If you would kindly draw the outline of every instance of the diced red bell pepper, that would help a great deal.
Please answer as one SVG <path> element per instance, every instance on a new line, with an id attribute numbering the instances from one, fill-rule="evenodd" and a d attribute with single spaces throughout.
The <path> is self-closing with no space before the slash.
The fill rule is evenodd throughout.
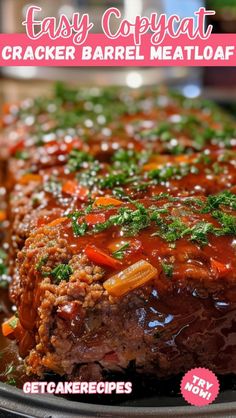
<path id="1" fill-rule="evenodd" d="M 212 258 L 211 259 L 211 266 L 213 270 L 217 272 L 218 276 L 218 277 L 222 277 L 226 276 L 229 272 L 229 268 L 224 264 Z"/>
<path id="2" fill-rule="evenodd" d="M 105 222 L 105 214 L 103 213 L 90 213 L 85 216 L 85 220 L 88 225 L 90 226 Z"/>

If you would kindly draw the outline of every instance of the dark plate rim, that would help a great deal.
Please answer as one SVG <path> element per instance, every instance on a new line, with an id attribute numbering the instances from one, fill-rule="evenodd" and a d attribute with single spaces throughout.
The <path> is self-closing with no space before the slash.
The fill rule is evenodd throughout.
<path id="1" fill-rule="evenodd" d="M 112 406 L 100 405 L 69 401 L 61 398 L 56 398 L 51 395 L 26 395 L 20 390 L 0 382 L 0 410 L 5 411 L 14 412 L 26 417 L 52 418 L 57 417 L 57 418 L 78 417 L 131 417 L 171 417 L 180 418 L 184 416 L 191 417 L 212 417 L 214 416 L 227 418 L 228 417 L 236 416 L 236 402 L 228 402 L 218 403 L 205 407 L 198 408 L 191 406 L 161 407 L 146 407 Z"/>

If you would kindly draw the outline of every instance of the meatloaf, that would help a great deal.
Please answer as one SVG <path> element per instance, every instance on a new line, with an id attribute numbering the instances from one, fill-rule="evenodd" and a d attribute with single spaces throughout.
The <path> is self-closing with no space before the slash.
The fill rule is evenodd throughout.
<path id="1" fill-rule="evenodd" d="M 48 371 L 78 379 L 102 379 L 104 371 L 126 371 L 132 363 L 138 373 L 164 377 L 170 376 L 194 367 L 207 367 L 221 374 L 236 373 L 236 326 L 235 319 L 236 297 L 236 125 L 234 120 L 212 104 L 201 100 L 191 100 L 161 89 L 155 92 L 108 89 L 73 90 L 59 86 L 53 98 L 28 100 L 17 106 L 8 106 L 3 121 L 3 158 L 8 157 L 9 220 L 11 224 L 9 262 L 12 279 L 9 296 L 18 309 L 10 336 L 17 340 L 20 355 L 25 358 L 26 373 L 41 377 Z"/>
<path id="2" fill-rule="evenodd" d="M 25 172 L 37 172 L 42 168 L 52 167 L 65 164 L 71 151 L 75 149 L 87 152 L 101 161 L 110 161 L 115 150 L 122 148 L 138 151 L 142 150 L 166 154 L 178 155 L 187 154 L 205 149 L 235 148 L 235 122 L 227 115 L 211 103 L 204 101 L 187 99 L 178 94 L 168 94 L 161 89 L 153 92 L 147 91 L 136 92 L 125 89 L 113 89 L 104 91 L 97 89 L 74 91 L 68 91 L 63 88 L 58 88 L 54 98 L 44 99 L 27 100 L 17 106 L 7 106 L 3 121 L 4 131 L 2 137 L 2 141 L 5 146 L 2 150 L 2 157 L 10 156 L 8 171 L 11 184 Z"/>
<path id="3" fill-rule="evenodd" d="M 20 354 L 27 357 L 28 372 L 41 376 L 48 369 L 60 374 L 74 374 L 81 363 L 97 364 L 110 370 L 126 369 L 131 361 L 135 361 L 137 371 L 165 376 L 180 372 L 198 364 L 222 373 L 230 370 L 235 373 L 235 362 L 236 350 L 231 338 L 235 331 L 234 312 L 236 258 L 235 253 L 235 221 L 236 195 L 224 192 L 207 198 L 174 198 L 169 195 L 124 202 L 118 205 L 118 200 L 106 207 L 100 206 L 98 197 L 92 210 L 87 206 L 36 230 L 26 241 L 25 246 L 18 255 L 20 286 L 16 298 L 21 326 L 19 345 Z"/>
<path id="4" fill-rule="evenodd" d="M 12 239 L 16 249 L 20 249 L 32 229 L 45 223 L 67 214 L 69 210 L 77 209 L 91 198 L 113 194 L 118 198 L 123 192 L 135 199 L 144 197 L 148 192 L 151 196 L 166 192 L 170 193 L 174 196 L 208 195 L 225 189 L 234 190 L 236 182 L 236 172 L 235 167 L 236 151 L 212 151 L 210 155 L 201 153 L 184 156 L 170 156 L 131 151 L 120 150 L 114 153 L 112 164 L 106 164 L 92 158 L 88 153 L 72 152 L 68 162 L 65 166 L 44 170 L 40 170 L 38 174 L 25 174 L 21 176 L 11 193 L 10 202 L 12 225 Z M 120 160 L 125 157 L 125 162 Z"/>

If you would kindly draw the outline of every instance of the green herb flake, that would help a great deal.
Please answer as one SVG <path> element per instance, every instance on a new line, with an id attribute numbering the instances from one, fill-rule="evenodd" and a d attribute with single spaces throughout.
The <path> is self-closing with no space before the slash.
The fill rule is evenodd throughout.
<path id="1" fill-rule="evenodd" d="M 67 264 L 60 264 L 54 268 L 51 272 L 50 274 L 54 279 L 55 283 L 58 284 L 63 280 L 68 281 L 69 279 L 69 278 L 73 272 L 72 268 Z"/>
<path id="2" fill-rule="evenodd" d="M 184 164 L 174 165 L 167 165 L 161 168 L 152 170 L 148 173 L 148 178 L 154 179 L 158 182 L 165 182 L 171 179 L 180 179 L 189 174 L 197 174 L 198 172 L 198 168 L 193 165 L 182 163 Z"/>
<path id="3" fill-rule="evenodd" d="M 220 229 L 216 229 L 215 233 L 217 234 L 215 235 L 236 235 L 236 217 L 232 215 L 218 211 L 213 211 L 212 216 L 217 219 L 220 224 L 221 224 L 223 228 L 219 230 Z"/>
<path id="4" fill-rule="evenodd" d="M 218 175 L 224 172 L 224 168 L 222 166 L 221 167 L 219 163 L 215 162 L 212 167 L 213 169 L 213 173 L 216 175 Z"/>
<path id="5" fill-rule="evenodd" d="M 52 176 L 53 177 L 50 177 L 48 181 L 44 184 L 44 191 L 48 193 L 50 193 L 56 196 L 61 192 L 61 184 L 56 177 Z"/>
<path id="6" fill-rule="evenodd" d="M 84 163 L 92 162 L 93 161 L 93 157 L 89 154 L 83 151 L 77 150 L 75 149 L 71 151 L 69 155 L 68 160 L 67 166 L 70 172 L 72 172 L 76 171 L 80 169 L 84 166 Z"/>
<path id="7" fill-rule="evenodd" d="M 112 253 L 113 257 L 115 257 L 115 258 L 120 260 L 124 258 L 126 251 L 129 248 L 130 244 L 128 243 L 126 243 L 123 245 L 118 249 Z"/>
<path id="8" fill-rule="evenodd" d="M 46 256 L 42 256 L 36 264 L 35 267 L 36 270 L 40 272 L 41 271 L 43 266 L 47 263 L 48 259 L 48 255 L 44 255 Z"/>
<path id="9" fill-rule="evenodd" d="M 171 278 L 173 274 L 173 268 L 174 270 L 173 264 L 170 264 L 162 262 L 162 268 L 164 272 L 167 277 Z"/>
<path id="10" fill-rule="evenodd" d="M 76 211 L 68 215 L 68 218 L 71 219 L 73 232 L 75 236 L 84 236 L 88 229 L 88 224 L 85 222 L 80 223 L 78 222 L 80 217 L 83 216 L 83 212 L 81 211 Z M 90 206 L 89 206 L 90 208 L 92 207 Z"/>
<path id="11" fill-rule="evenodd" d="M 15 158 L 20 160 L 24 160 L 25 161 L 29 159 L 29 153 L 26 151 L 17 151 L 15 154 Z"/>
<path id="12" fill-rule="evenodd" d="M 15 371 L 15 367 L 12 361 L 11 363 L 7 365 L 5 370 L 4 372 L 4 376 L 8 376 L 14 372 Z"/>
<path id="13" fill-rule="evenodd" d="M 190 239 L 193 241 L 195 241 L 201 245 L 206 245 L 208 242 L 208 234 L 210 233 L 214 233 L 214 228 L 212 224 L 207 222 L 201 221 L 203 222 L 199 222 L 191 228 Z"/>
<path id="14" fill-rule="evenodd" d="M 16 316 L 14 316 L 11 321 L 8 322 L 9 326 L 13 329 L 15 329 L 17 327 L 19 320 Z"/>
<path id="15" fill-rule="evenodd" d="M 7 255 L 5 251 L 1 249 L 0 250 L 0 276 L 6 275 L 7 273 L 7 268 L 6 263 Z"/>
<path id="16" fill-rule="evenodd" d="M 225 190 L 215 195 L 211 195 L 207 197 L 207 201 L 205 206 L 202 211 L 204 213 L 212 212 L 212 210 L 218 209 L 221 205 L 230 207 L 232 209 L 236 210 L 236 194 L 233 193 L 227 190 Z"/>
<path id="17" fill-rule="evenodd" d="M 7 384 L 12 386 L 16 386 L 17 383 L 15 378 L 13 377 L 9 377 L 11 378 L 8 378 L 6 382 Z"/>

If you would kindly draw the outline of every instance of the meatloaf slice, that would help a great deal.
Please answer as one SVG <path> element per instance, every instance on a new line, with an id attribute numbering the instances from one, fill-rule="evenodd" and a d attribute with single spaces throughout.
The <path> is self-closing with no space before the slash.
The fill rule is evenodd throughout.
<path id="1" fill-rule="evenodd" d="M 228 191 L 207 197 L 179 198 L 168 195 L 117 203 L 100 206 L 97 200 L 93 204 L 40 228 L 31 234 L 18 256 L 19 286 L 15 288 L 15 298 L 19 316 L 19 323 L 15 332 L 21 356 L 26 357 L 27 373 L 41 376 L 47 371 L 53 371 L 61 375 L 83 377 L 84 365 L 96 365 L 110 371 L 125 370 L 132 361 L 139 373 L 166 377 L 194 367 L 205 366 L 219 373 L 236 372 L 236 325 L 235 321 L 236 295 L 236 266 L 235 243 L 236 225 L 235 221 L 236 195 Z"/>

